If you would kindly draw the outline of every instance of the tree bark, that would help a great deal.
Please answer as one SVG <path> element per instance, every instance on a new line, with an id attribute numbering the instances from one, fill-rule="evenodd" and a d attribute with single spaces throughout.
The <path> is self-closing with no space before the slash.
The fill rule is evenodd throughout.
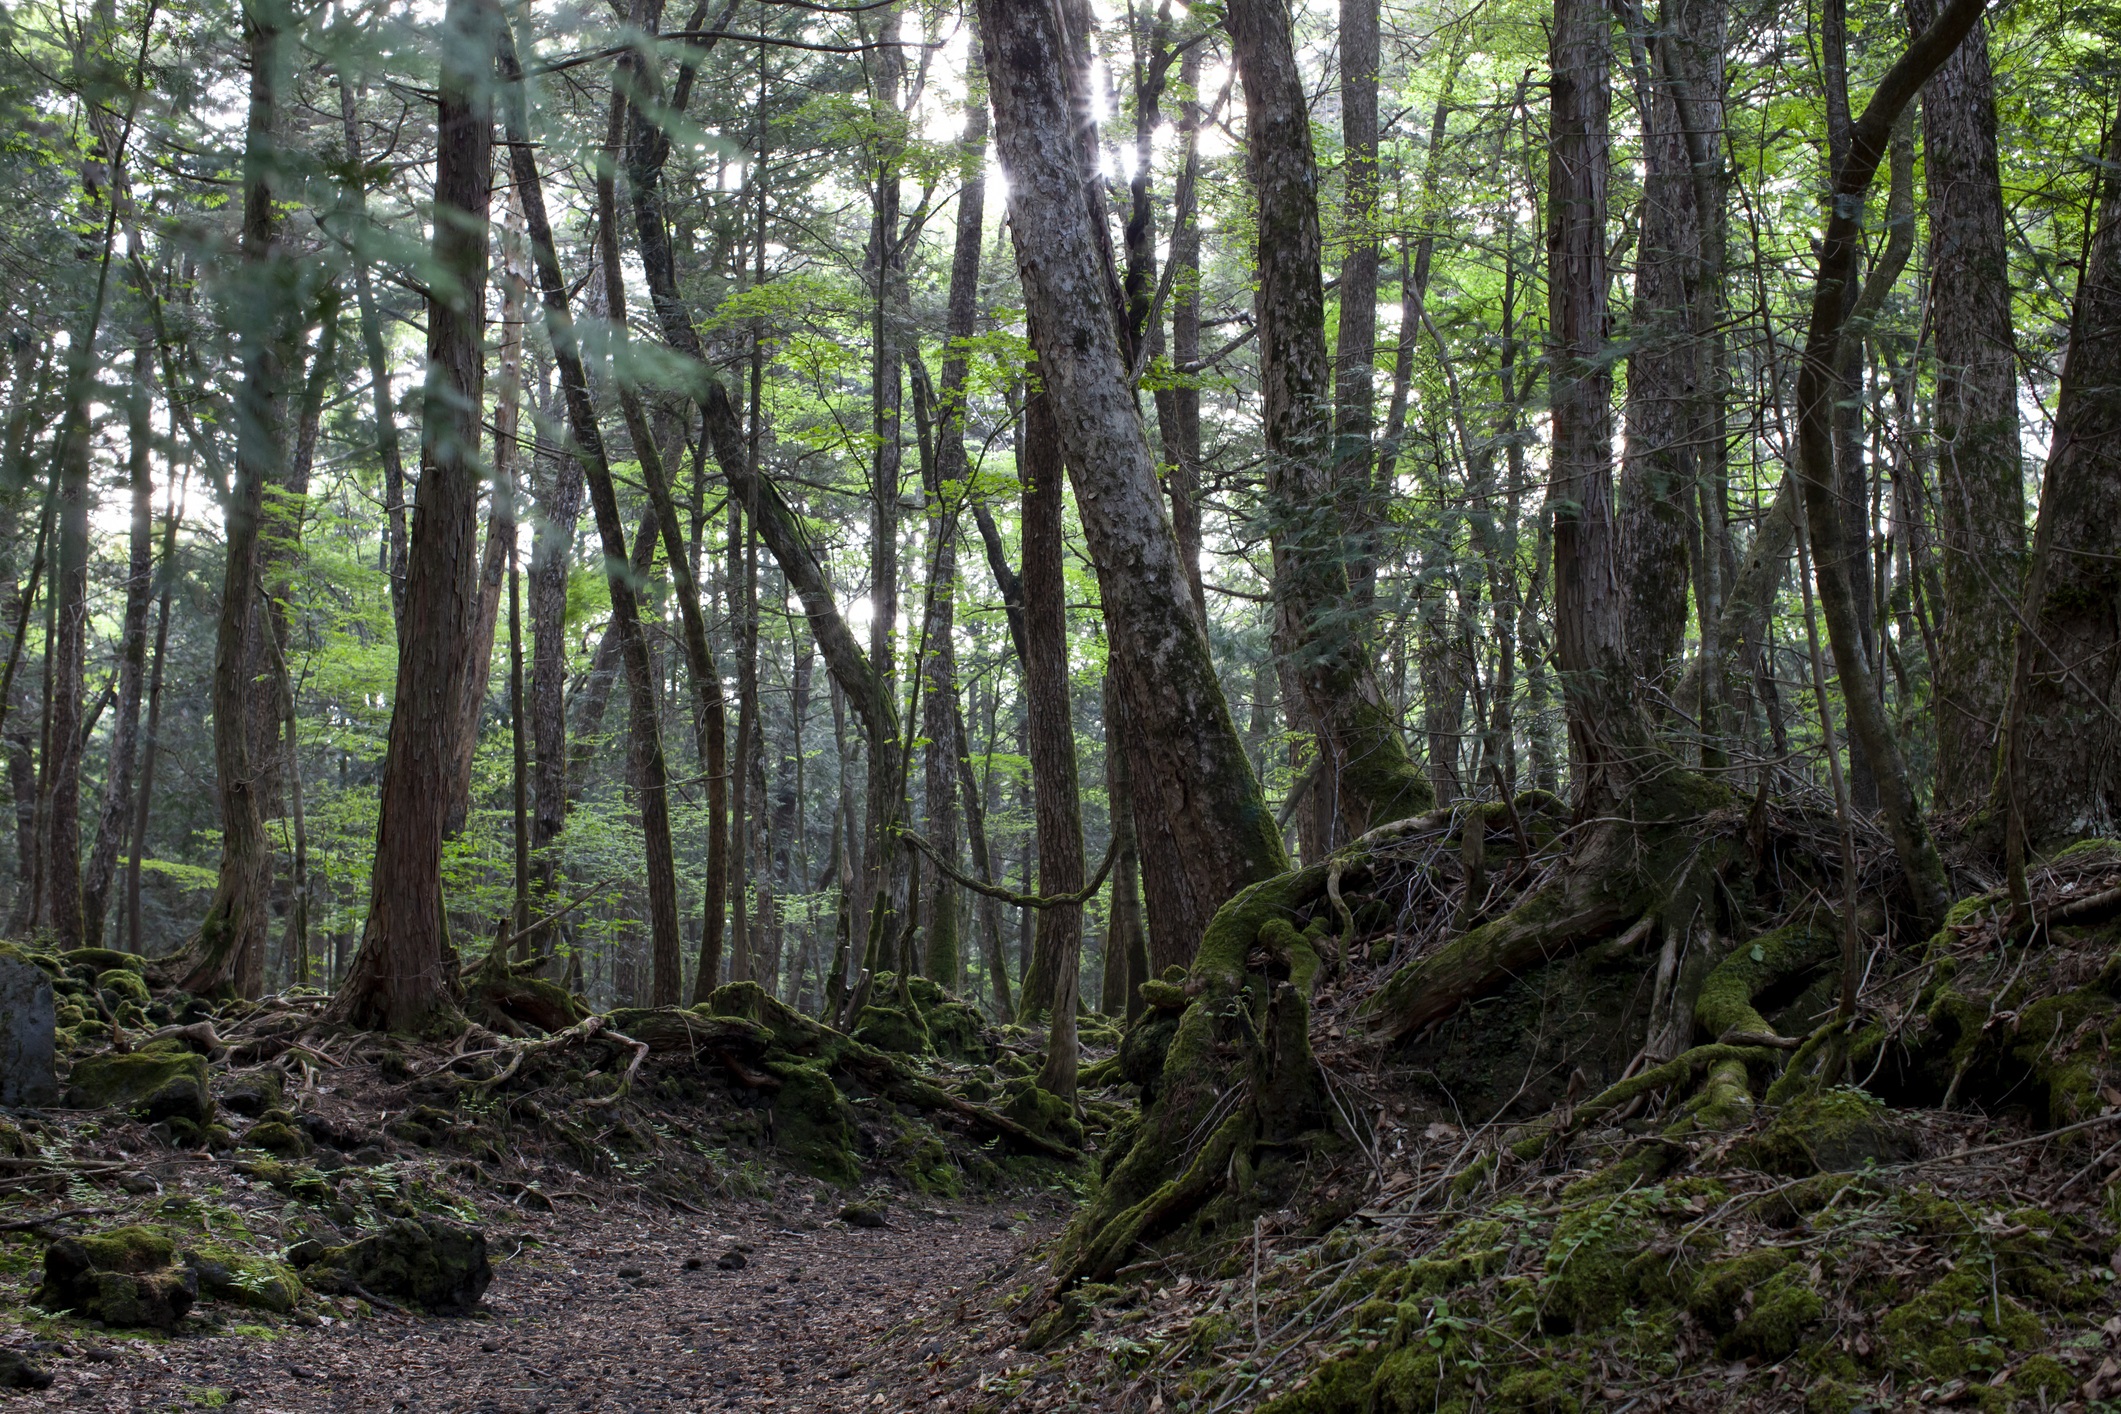
<path id="1" fill-rule="evenodd" d="M 1258 204 L 1256 321 L 1260 330 L 1260 363 L 1267 452 L 1268 528 L 1274 540 L 1275 647 L 1299 679 L 1342 838 L 1353 838 L 1379 823 L 1421 813 L 1435 802 L 1429 781 L 1409 755 L 1397 721 L 1376 680 L 1367 619 L 1351 594 L 1349 565 L 1356 552 L 1340 512 L 1340 491 L 1334 479 L 1316 172 L 1303 79 L 1296 60 L 1290 14 L 1279 0 L 1233 0 L 1226 12 L 1246 97 L 1248 165 Z"/>
<path id="2" fill-rule="evenodd" d="M 244 8 L 251 86 L 246 136 L 241 253 L 247 286 L 246 317 L 238 338 L 243 381 L 238 395 L 236 470 L 224 518 L 226 554 L 213 686 L 214 740 L 223 847 L 217 886 L 198 934 L 179 962 L 179 986 L 194 993 L 254 996 L 262 985 L 270 862 L 248 719 L 253 621 L 260 604 L 258 539 L 266 486 L 278 479 L 285 454 L 283 416 L 292 332 L 284 327 L 296 306 L 290 255 L 281 247 L 274 186 L 280 89 L 291 68 L 284 44 L 291 19 L 282 0 L 255 0 Z"/>
<path id="3" fill-rule="evenodd" d="M 532 544 L 529 589 L 532 630 L 532 653 L 529 714 L 532 749 L 535 810 L 532 831 L 533 869 L 540 899 L 552 900 L 559 866 L 558 842 L 565 827 L 569 803 L 565 689 L 569 654 L 566 615 L 568 559 L 580 513 L 583 490 L 580 462 L 551 442 L 546 424 L 556 410 L 548 397 L 534 456 L 539 517 Z M 527 942 L 540 957 L 553 954 L 552 931 L 548 926 Z"/>
<path id="4" fill-rule="evenodd" d="M 477 605 L 475 553 L 484 373 L 484 332 L 493 154 L 491 75 L 504 21 L 488 0 L 450 0 L 442 22 L 432 280 L 428 301 L 428 374 L 423 396 L 421 467 L 410 537 L 396 690 L 379 795 L 379 822 L 369 910 L 362 941 L 332 1014 L 346 1023 L 374 1029 L 417 1030 L 454 1007 L 456 964 L 444 914 L 440 870 L 446 815 L 445 782 L 455 746 Z"/>
<path id="5" fill-rule="evenodd" d="M 1018 471 L 1024 491 L 1021 522 L 1027 649 L 1023 666 L 1028 741 L 1036 814 L 1039 894 L 1049 897 L 1076 893 L 1084 886 L 1085 870 L 1066 620 L 1063 463 L 1050 395 L 1040 392 L 1027 405 Z M 1069 979 L 1079 968 L 1084 913 L 1080 904 L 1038 909 L 1031 965 L 1022 982 L 1022 1014 L 1028 1021 L 1047 1015 L 1076 992 Z"/>
<path id="6" fill-rule="evenodd" d="M 2121 701 L 2121 174 L 2121 120 L 2108 135 L 2101 198 L 2093 203 L 2093 227 L 2076 297 L 2017 643 L 2010 751 L 1999 789 L 2013 792 L 2026 843 L 2039 849 L 2086 837 L 2114 835 L 2121 820 L 2121 730 L 2115 704 Z"/>
<path id="7" fill-rule="evenodd" d="M 1902 109 L 1980 19 L 1986 0 L 1951 0 L 1935 21 L 1921 32 L 1883 78 L 1852 129 L 1848 157 L 1835 175 L 1829 219 L 1820 248 L 1808 333 L 1796 389 L 1800 483 L 1824 619 L 1852 733 L 1859 737 L 1876 773 L 1885 821 L 1910 891 L 1918 924 L 1930 928 L 1941 922 L 1948 903 L 1945 875 L 1864 658 L 1842 543 L 1843 526 L 1832 482 L 1831 388 L 1848 306 L 1844 293 L 1861 249 L 1863 201 Z"/>
<path id="8" fill-rule="evenodd" d="M 1569 720 L 1578 812 L 1585 815 L 1602 813 L 1626 797 L 1635 780 L 1660 757 L 1634 692 L 1625 636 L 1625 600 L 1618 576 L 1611 487 L 1612 419 L 1610 366 L 1606 358 L 1608 185 L 1610 168 L 1610 20 L 1595 0 L 1556 0 L 1550 44 L 1551 128 L 1548 173 L 1549 378 L 1551 393 L 1555 648 Z"/>
<path id="9" fill-rule="evenodd" d="M 131 799 L 137 759 L 141 706 L 147 663 L 147 622 L 153 579 L 153 506 L 152 351 L 146 344 L 136 347 L 132 385 L 128 402 L 128 476 L 131 504 L 125 596 L 120 625 L 119 678 L 110 743 L 103 808 L 82 889 L 85 946 L 103 947 L 110 889 L 125 828 L 131 816 Z"/>
<path id="10" fill-rule="evenodd" d="M 1107 1017 L 1134 1019 L 1145 1006 L 1137 988 L 1147 977 L 1147 952 L 1140 907 L 1138 842 L 1135 834 L 1132 793 L 1125 742 L 1124 705 L 1109 672 L 1105 681 L 1105 751 L 1110 823 L 1115 836 L 1112 889 L 1104 948 L 1100 1009 Z"/>
<path id="11" fill-rule="evenodd" d="M 1936 671 L 1936 769 L 1931 808 L 1957 812 L 1989 798 L 2011 673 L 2011 624 L 2025 559 L 2025 520 L 2006 227 L 1998 164 L 1995 103 L 1985 27 L 1977 24 L 1925 84 L 1922 97 L 1933 336 L 1937 360 L 1934 416 L 1943 598 Z M 1907 0 L 1910 27 L 1926 30 L 1946 8 L 1934 0 Z"/>
<path id="12" fill-rule="evenodd" d="M 1348 244 L 1339 279 L 1340 316 L 1334 370 L 1335 393 L 1331 479 L 1348 539 L 1347 574 L 1352 601 L 1364 605 L 1372 601 L 1377 569 L 1374 424 L 1376 333 L 1380 254 L 1378 240 L 1378 110 L 1381 57 L 1379 0 L 1341 0 L 1339 40 L 1345 238 Z"/>
<path id="13" fill-rule="evenodd" d="M 1143 844 L 1147 908 L 1155 965 L 1188 964 L 1214 910 L 1241 887 L 1283 871 L 1287 859 L 1224 698 L 1160 494 L 1155 467 L 1122 361 L 1107 267 L 1072 125 L 1069 52 L 1053 12 L 981 0 L 981 30 L 1020 270 L 1032 318 L 1047 338 L 1038 355 L 1045 396 L 1052 405 L 1092 560 L 1098 571 L 1107 638 L 1133 729 L 1129 749 Z"/>
<path id="14" fill-rule="evenodd" d="M 370 377 L 377 452 L 383 469 L 386 525 L 382 556 L 389 583 L 394 623 L 402 629 L 407 575 L 407 542 L 403 463 L 389 361 L 368 261 L 356 258 L 353 268 L 361 335 Z M 337 78 L 348 169 L 358 174 L 364 171 L 356 89 L 350 75 L 342 68 Z M 366 223 L 366 176 L 360 175 L 359 217 Z"/>

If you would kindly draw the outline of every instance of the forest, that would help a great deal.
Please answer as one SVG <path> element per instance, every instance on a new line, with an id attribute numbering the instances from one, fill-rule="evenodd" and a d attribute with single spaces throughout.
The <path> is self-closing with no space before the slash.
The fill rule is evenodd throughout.
<path id="1" fill-rule="evenodd" d="M 2121 1409 L 2121 13 L 2107 0 L 1001 0 L 425 0 L 9 0 L 0 37 L 0 724 L 15 830 L 0 875 L 0 1385 L 67 1407 L 1023 1409 L 1382 1411 Z"/>

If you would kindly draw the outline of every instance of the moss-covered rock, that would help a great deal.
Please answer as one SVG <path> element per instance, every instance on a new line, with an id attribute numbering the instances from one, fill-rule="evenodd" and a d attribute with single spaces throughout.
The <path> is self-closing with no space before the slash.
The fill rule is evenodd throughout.
<path id="1" fill-rule="evenodd" d="M 844 1185 L 853 1185 L 861 1175 L 853 1153 L 854 1133 L 848 1106 L 822 1064 L 768 1061 L 765 1068 L 781 1083 L 772 1100 L 773 1136 L 776 1149 L 806 1173 Z"/>
<path id="2" fill-rule="evenodd" d="M 1177 1008 L 1151 1007 L 1128 1029 L 1121 1041 L 1118 1053 L 1119 1071 L 1122 1079 L 1141 1087 L 1145 1107 L 1155 1099 L 1167 1055 L 1178 1029 L 1183 1003 Z M 1145 983 L 1144 988 L 1165 984 Z"/>
<path id="3" fill-rule="evenodd" d="M 95 979 L 95 986 L 101 991 L 113 995 L 122 1001 L 128 1001 L 143 1009 L 152 1003 L 152 998 L 147 986 L 140 974 L 129 969 L 114 968 L 99 973 Z"/>
<path id="4" fill-rule="evenodd" d="M 296 1159 L 311 1153 L 312 1146 L 307 1136 L 289 1125 L 275 1121 L 261 1121 L 250 1128 L 242 1138 L 245 1145 L 285 1159 Z"/>
<path id="5" fill-rule="evenodd" d="M 2002 1367 L 2013 1354 L 2038 1347 L 2044 1338 L 2039 1320 L 2015 1302 L 1992 1288 L 1984 1273 L 1963 1267 L 1944 1276 L 1910 1300 L 1900 1303 L 1886 1314 L 1880 1326 L 1892 1364 L 1910 1376 L 1949 1380 Z"/>
<path id="6" fill-rule="evenodd" d="M 300 1297 L 300 1282 L 291 1269 L 279 1262 L 245 1255 L 217 1243 L 202 1241 L 189 1244 L 182 1253 L 184 1265 L 196 1274 L 199 1293 L 205 1297 L 254 1310 L 283 1314 L 293 1311 Z"/>
<path id="7" fill-rule="evenodd" d="M 140 976 L 146 961 L 139 956 L 111 949 L 95 948 L 78 948 L 58 954 L 59 960 L 68 967 L 83 969 L 94 975 L 116 970 Z"/>
<path id="8" fill-rule="evenodd" d="M 412 1304 L 438 1314 L 460 1314 L 474 1308 L 493 1279 L 484 1234 L 476 1229 L 434 1218 L 397 1218 L 375 1233 L 347 1246 L 328 1247 L 315 1243 L 300 1244 L 288 1253 L 289 1261 L 303 1272 L 304 1280 L 319 1289 L 371 1294 Z"/>
<path id="9" fill-rule="evenodd" d="M 1592 1202 L 1564 1214 L 1557 1222 L 1546 1256 L 1541 1315 L 1542 1323 L 1556 1331 L 1594 1330 L 1617 1319 L 1622 1311 L 1633 1305 L 1637 1293 L 1630 1263 L 1650 1246 L 1655 1232 L 1649 1218 L 1655 1201 L 1649 1193 L 1638 1191 Z"/>
<path id="10" fill-rule="evenodd" d="M 31 1297 L 34 1305 L 121 1327 L 143 1327 L 169 1331 L 181 1321 L 196 1299 L 199 1284 L 193 1271 L 171 1267 L 176 1248 L 168 1235 L 151 1228 L 131 1225 L 94 1236 L 61 1238 L 46 1247 L 44 1280 Z"/>
<path id="11" fill-rule="evenodd" d="M 150 1122 L 180 1119 L 202 1128 L 214 1119 L 214 1104 L 207 1087 L 206 1059 L 191 1053 L 144 1048 L 128 1055 L 97 1055 L 78 1062 L 71 1073 L 66 1098 L 69 1107 L 80 1109 L 122 1108 Z"/>
<path id="12" fill-rule="evenodd" d="M 220 1084 L 216 1093 L 219 1104 L 238 1115 L 255 1118 L 281 1106 L 284 1100 L 284 1086 L 280 1072 L 270 1069 L 259 1069 L 227 1077 Z"/>
<path id="13" fill-rule="evenodd" d="M 34 1390 L 47 1389 L 53 1382 L 54 1377 L 48 1369 L 35 1363 L 25 1353 L 14 1350 L 0 1350 L 0 1388 Z"/>
<path id="14" fill-rule="evenodd" d="M 1872 1096 L 1852 1088 L 1842 1087 L 1804 1096 L 1785 1106 L 1762 1133 L 1733 1147 L 1731 1159 L 1746 1166 L 1793 1177 L 1861 1170 L 1870 1166 L 1904 1162 L 1917 1156 L 1918 1147 L 1911 1132 L 1893 1119 L 1890 1111 Z"/>
<path id="15" fill-rule="evenodd" d="M 1083 1129 L 1075 1114 L 1074 1106 L 1066 1100 L 1031 1084 L 1018 1089 L 1002 1110 L 1003 1115 L 1043 1137 L 1079 1150 L 1083 1142 Z"/>
<path id="16" fill-rule="evenodd" d="M 853 1034 L 855 1040 L 881 1051 L 918 1056 L 934 1054 L 934 1047 L 927 1025 L 917 1010 L 885 1005 L 869 1005 L 860 1012 Z"/>

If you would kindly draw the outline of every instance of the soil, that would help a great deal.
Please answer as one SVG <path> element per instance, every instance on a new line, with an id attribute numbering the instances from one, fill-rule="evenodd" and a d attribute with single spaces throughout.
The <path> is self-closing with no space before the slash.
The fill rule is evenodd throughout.
<path id="1" fill-rule="evenodd" d="M 0 1343 L 26 1351 L 56 1378 L 48 1390 L 7 1399 L 10 1409 L 159 1411 L 227 1407 L 260 1411 L 391 1410 L 507 1412 L 594 1410 L 905 1410 L 1004 1381 L 1017 1354 L 996 1299 L 1029 1281 L 1029 1249 L 1053 1232 L 1061 1210 L 1048 1204 L 889 1206 L 883 1228 L 855 1227 L 834 1217 L 846 1195 L 823 1184 L 768 1204 L 736 1201 L 711 1217 L 673 1213 L 663 1205 L 527 1215 L 515 1231 L 494 1233 L 495 1279 L 481 1308 L 465 1319 L 433 1319 L 390 1312 L 316 1317 L 317 1326 L 189 1325 L 171 1339 L 91 1331 L 35 1350 L 29 1332 L 6 1329 Z M 744 1257 L 741 1269 L 720 1265 L 733 1253 Z"/>

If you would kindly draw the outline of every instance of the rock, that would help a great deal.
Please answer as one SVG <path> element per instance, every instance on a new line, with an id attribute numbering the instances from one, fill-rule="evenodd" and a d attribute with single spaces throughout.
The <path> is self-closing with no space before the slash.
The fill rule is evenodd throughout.
<path id="1" fill-rule="evenodd" d="M 255 1148 L 285 1159 L 295 1159 L 310 1153 L 311 1145 L 305 1134 L 285 1124 L 274 1121 L 261 1121 L 250 1128 L 242 1140 L 247 1147 Z"/>
<path id="2" fill-rule="evenodd" d="M 144 980 L 138 972 L 123 968 L 112 968 L 99 973 L 95 979 L 95 985 L 99 991 L 109 992 L 144 1009 L 152 1003 L 152 997 Z"/>
<path id="3" fill-rule="evenodd" d="M 344 1247 L 327 1247 L 317 1243 L 302 1243 L 288 1253 L 289 1261 L 304 1271 L 304 1280 L 321 1290 L 358 1288 L 372 1295 L 408 1302 L 440 1314 L 461 1314 L 475 1307 L 493 1278 L 483 1232 L 442 1220 L 398 1218 L 378 1232 Z"/>
<path id="4" fill-rule="evenodd" d="M 1034 1084 L 1019 1089 L 1002 1111 L 1005 1116 L 1044 1138 L 1079 1149 L 1083 1142 L 1083 1130 L 1069 1101 L 1039 1088 Z"/>
<path id="5" fill-rule="evenodd" d="M 719 1269 L 732 1271 L 743 1269 L 747 1264 L 747 1259 L 742 1252 L 732 1250 L 719 1257 L 716 1264 Z"/>
<path id="6" fill-rule="evenodd" d="M 14 957 L 0 957 L 0 1107 L 49 1107 L 59 1099 L 54 1064 L 55 1046 L 55 1009 L 51 980 L 42 969 Z"/>
<path id="7" fill-rule="evenodd" d="M 704 1259 L 697 1256 L 692 1256 L 684 1259 L 683 1268 L 688 1271 L 698 1271 L 704 1267 Z"/>
<path id="8" fill-rule="evenodd" d="M 127 1055 L 96 1055 L 77 1062 L 70 1075 L 66 1103 L 77 1109 L 124 1108 L 149 1122 L 182 1120 L 202 1131 L 215 1115 L 214 1105 L 207 1088 L 207 1060 L 180 1047 L 163 1049 L 159 1042 Z"/>
<path id="9" fill-rule="evenodd" d="M 854 1039 L 879 1050 L 910 1055 L 931 1055 L 935 1049 L 928 1027 L 917 1009 L 872 1005 L 862 1009 L 853 1033 Z"/>
<path id="10" fill-rule="evenodd" d="M 619 1268 L 617 1274 L 621 1280 L 635 1280 L 644 1276 L 645 1272 L 642 1267 L 635 1265 L 627 1265 Z"/>
<path id="11" fill-rule="evenodd" d="M 53 1382 L 53 1376 L 48 1370 L 34 1363 L 23 1353 L 12 1350 L 0 1350 L 0 1388 L 35 1390 L 47 1389 Z"/>
<path id="12" fill-rule="evenodd" d="M 145 960 L 139 956 L 111 949 L 95 948 L 78 948 L 60 954 L 60 961 L 68 966 L 81 968 L 93 975 L 119 970 L 126 971 L 137 977 L 144 969 Z"/>
<path id="13" fill-rule="evenodd" d="M 269 1069 L 261 1069 L 230 1077 L 222 1083 L 217 1096 L 221 1105 L 234 1113 L 252 1118 L 263 1117 L 267 1111 L 278 1108 L 284 1101 L 284 1088 L 280 1072 Z"/>
<path id="14" fill-rule="evenodd" d="M 1916 1158 L 1920 1149 L 1913 1131 L 1875 1098 L 1845 1086 L 1806 1096 L 1786 1105 L 1762 1133 L 1732 1146 L 1729 1158 L 1739 1164 L 1794 1178 L 1820 1173 L 1859 1171 L 1872 1164 L 1887 1165 Z"/>
<path id="15" fill-rule="evenodd" d="M 844 1205 L 837 1216 L 851 1227 L 870 1229 L 883 1229 L 887 1224 L 882 1207 L 878 1204 L 866 1202 L 858 1202 Z"/>
<path id="16" fill-rule="evenodd" d="M 850 1109 L 822 1064 L 766 1061 L 765 1069 L 782 1083 L 772 1099 L 773 1136 L 777 1149 L 806 1174 L 851 1186 L 861 1174 L 853 1153 L 854 1132 L 849 1119 Z"/>
<path id="17" fill-rule="evenodd" d="M 217 1245 L 202 1244 L 183 1251 L 184 1264 L 197 1276 L 198 1289 L 206 1297 L 251 1309 L 280 1314 L 291 1313 L 300 1297 L 300 1281 L 280 1263 L 247 1257 Z"/>
<path id="18" fill-rule="evenodd" d="M 167 1236 L 151 1228 L 131 1226 L 94 1236 L 61 1238 L 46 1248 L 44 1282 L 31 1297 L 32 1304 L 116 1326 L 173 1330 L 196 1301 L 199 1280 L 193 1270 L 172 1268 L 175 1246 Z"/>

